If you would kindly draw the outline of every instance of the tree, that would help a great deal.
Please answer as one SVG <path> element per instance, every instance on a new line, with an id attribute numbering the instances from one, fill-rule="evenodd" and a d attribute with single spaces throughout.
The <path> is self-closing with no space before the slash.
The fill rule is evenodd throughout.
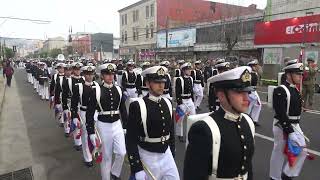
<path id="1" fill-rule="evenodd" d="M 12 49 L 10 48 L 5 47 L 4 51 L 6 59 L 7 58 L 13 58 L 14 57 L 14 53 Z"/>
<path id="2" fill-rule="evenodd" d="M 226 56 L 230 56 L 233 49 L 240 40 L 241 34 L 241 22 L 238 17 L 238 19 L 230 23 L 225 24 L 224 29 L 224 37 L 226 52 Z"/>
<path id="3" fill-rule="evenodd" d="M 62 50 L 57 48 L 55 48 L 51 50 L 49 54 L 50 57 L 55 58 L 60 54 L 62 54 Z"/>
<path id="4" fill-rule="evenodd" d="M 40 58 L 47 58 L 49 53 L 46 51 L 41 52 L 39 54 Z"/>

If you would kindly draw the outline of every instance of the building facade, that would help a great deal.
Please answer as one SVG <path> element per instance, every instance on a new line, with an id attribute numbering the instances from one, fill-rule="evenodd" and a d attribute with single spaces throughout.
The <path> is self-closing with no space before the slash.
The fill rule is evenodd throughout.
<path id="1" fill-rule="evenodd" d="M 48 52 L 53 49 L 62 49 L 66 44 L 66 42 L 64 38 L 62 37 L 57 37 L 53 38 L 48 38 L 48 39 L 44 41 L 42 51 Z"/>

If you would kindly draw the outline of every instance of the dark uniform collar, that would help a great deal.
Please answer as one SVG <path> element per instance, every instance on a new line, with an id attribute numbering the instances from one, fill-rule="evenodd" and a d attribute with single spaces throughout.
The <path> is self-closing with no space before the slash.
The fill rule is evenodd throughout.
<path id="1" fill-rule="evenodd" d="M 218 110 L 214 113 L 216 114 L 223 117 L 224 119 L 229 120 L 235 122 L 240 121 L 241 119 L 239 114 L 235 114 L 225 110 L 221 105 Z"/>
<path id="2" fill-rule="evenodd" d="M 93 82 L 89 82 L 85 81 L 84 84 L 88 86 L 92 86 L 94 83 Z"/>
<path id="3" fill-rule="evenodd" d="M 288 87 L 296 88 L 296 85 L 292 84 L 287 81 L 285 81 L 285 85 Z"/>

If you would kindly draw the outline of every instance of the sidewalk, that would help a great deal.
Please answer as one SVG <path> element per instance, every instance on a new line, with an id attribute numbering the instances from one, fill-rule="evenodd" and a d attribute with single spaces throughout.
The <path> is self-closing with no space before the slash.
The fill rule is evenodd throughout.
<path id="1" fill-rule="evenodd" d="M 28 139 L 26 124 L 24 119 L 20 97 L 17 91 L 15 78 L 12 78 L 12 87 L 6 87 L 6 90 L 4 98 L 1 104 L 3 104 L 0 122 L 0 175 L 23 169 L 27 168 L 32 167 L 32 153 L 29 138 Z M 4 86 L 0 86 L 0 91 L 4 89 Z"/>

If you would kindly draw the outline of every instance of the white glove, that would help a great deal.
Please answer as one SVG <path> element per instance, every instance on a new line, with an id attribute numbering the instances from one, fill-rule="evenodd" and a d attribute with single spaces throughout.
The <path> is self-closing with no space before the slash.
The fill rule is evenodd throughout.
<path id="1" fill-rule="evenodd" d="M 62 109 L 62 105 L 60 104 L 56 104 L 56 107 L 61 113 Z"/>
<path id="2" fill-rule="evenodd" d="M 143 180 L 147 179 L 147 175 L 146 175 L 145 171 L 141 170 L 143 171 L 140 171 L 136 173 L 135 172 L 135 176 L 136 180 Z"/>
<path id="3" fill-rule="evenodd" d="M 124 91 L 123 94 L 128 97 L 129 95 L 127 91 Z"/>
<path id="4" fill-rule="evenodd" d="M 73 122 L 77 127 L 79 123 L 80 123 L 78 118 L 73 118 Z"/>
<path id="5" fill-rule="evenodd" d="M 88 137 L 90 137 L 90 140 L 93 145 L 96 146 L 96 135 L 94 134 L 92 134 Z"/>
<path id="6" fill-rule="evenodd" d="M 294 143 L 299 146 L 300 146 L 299 141 L 299 139 L 295 132 L 289 134 L 289 139 L 293 141 L 293 143 Z"/>
<path id="7" fill-rule="evenodd" d="M 308 71 L 309 71 L 309 67 L 305 67 L 305 70 Z"/>
<path id="8" fill-rule="evenodd" d="M 124 134 L 126 135 L 127 131 L 127 129 L 123 129 Z"/>
<path id="9" fill-rule="evenodd" d="M 137 97 L 142 98 L 143 98 L 143 95 L 141 94 Z"/>

